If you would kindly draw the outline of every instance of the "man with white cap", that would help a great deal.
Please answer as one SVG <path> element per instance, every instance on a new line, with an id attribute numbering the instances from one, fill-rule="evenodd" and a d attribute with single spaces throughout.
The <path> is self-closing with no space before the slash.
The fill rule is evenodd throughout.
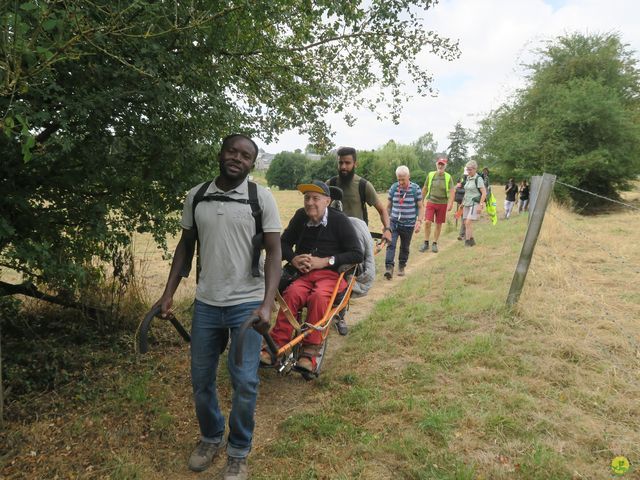
<path id="1" fill-rule="evenodd" d="M 453 203 L 455 196 L 455 184 L 452 180 L 451 175 L 445 171 L 448 161 L 446 157 L 440 155 L 436 162 L 436 171 L 429 172 L 423 190 L 423 197 L 426 201 L 424 222 L 425 242 L 420 246 L 419 251 L 424 252 L 428 251 L 431 231 L 431 224 L 435 221 L 436 225 L 433 242 L 431 248 L 434 253 L 438 253 L 438 241 L 441 233 L 442 227 L 446 220 L 446 213 L 452 209 Z"/>
<path id="2" fill-rule="evenodd" d="M 338 269 L 341 265 L 362 263 L 364 256 L 356 231 L 349 218 L 341 212 L 328 206 L 331 202 L 329 187 L 323 182 L 314 179 L 311 183 L 298 185 L 297 189 L 304 194 L 304 208 L 298 209 L 281 236 L 282 257 L 299 271 L 300 276 L 289 285 L 283 293 L 283 297 L 291 311 L 296 312 L 306 305 L 307 309 L 306 323 L 314 324 L 320 320 L 326 311 L 333 290 L 339 277 Z M 297 362 L 297 367 L 311 371 L 315 370 L 317 356 L 322 340 L 321 333 L 316 331 L 305 338 L 301 356 Z M 270 334 L 277 345 L 281 346 L 290 341 L 293 332 L 293 328 L 281 310 Z M 271 356 L 263 350 L 260 361 L 265 364 L 271 364 Z M 347 285 L 343 279 L 338 291 L 344 290 Z"/>

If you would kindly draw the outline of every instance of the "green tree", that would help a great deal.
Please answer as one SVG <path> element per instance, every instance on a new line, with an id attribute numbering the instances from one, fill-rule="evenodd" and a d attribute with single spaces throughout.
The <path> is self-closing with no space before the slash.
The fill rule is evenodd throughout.
<path id="1" fill-rule="evenodd" d="M 325 181 L 334 176 L 337 175 L 337 160 L 335 154 L 327 154 L 318 161 L 310 161 L 307 163 L 307 167 L 303 181 L 308 182 L 315 179 Z"/>
<path id="2" fill-rule="evenodd" d="M 397 144 L 394 140 L 391 140 L 382 147 L 374 151 L 372 159 L 368 161 L 365 169 L 363 169 L 363 176 L 373 184 L 378 191 L 386 191 L 396 180 L 395 171 L 398 166 L 405 165 L 410 169 L 411 175 L 411 180 L 422 185 L 426 176 L 425 172 L 419 168 L 418 161 L 414 147 L 410 145 Z M 358 164 L 360 165 L 361 157 L 359 154 Z"/>
<path id="3" fill-rule="evenodd" d="M 482 122 L 477 136 L 479 156 L 491 164 L 496 163 L 510 176 L 521 177 L 547 172 L 556 174 L 562 182 L 608 197 L 617 197 L 619 192 L 630 187 L 630 181 L 640 173 L 640 75 L 634 55 L 616 34 L 598 35 L 574 34 L 557 38 L 540 51 L 540 59 L 531 66 L 527 86 L 516 94 L 513 102 L 502 106 Z M 604 200 L 572 190 L 568 193 L 579 206 L 596 206 Z"/>
<path id="4" fill-rule="evenodd" d="M 418 166 L 425 174 L 435 169 L 435 164 L 438 148 L 437 142 L 435 141 L 431 132 L 427 132 L 412 144 L 415 150 L 418 161 Z"/>
<path id="5" fill-rule="evenodd" d="M 369 180 L 371 177 L 372 170 L 374 166 L 374 158 L 375 150 L 361 150 L 357 152 L 357 163 L 356 174 Z M 337 172 L 332 175 L 337 175 Z"/>
<path id="6" fill-rule="evenodd" d="M 449 133 L 448 138 L 451 142 L 447 150 L 448 164 L 446 169 L 456 177 L 463 172 L 464 167 L 468 159 L 468 146 L 470 142 L 470 136 L 467 130 L 463 128 L 461 122 L 457 122 L 454 128 L 454 130 Z"/>
<path id="7" fill-rule="evenodd" d="M 295 189 L 298 184 L 304 179 L 308 167 L 307 166 L 310 162 L 304 155 L 298 152 L 285 152 L 277 153 L 271 162 L 266 174 L 266 179 L 269 185 L 277 186 L 281 189 L 290 190 Z"/>
<path id="8" fill-rule="evenodd" d="M 184 2 L 160 2 L 149 0 L 110 2 L 15 0 L 0 3 L 0 161 L 2 165 L 0 212 L 0 265 L 21 272 L 28 280 L 72 293 L 86 278 L 86 264 L 94 258 L 114 263 L 129 243 L 132 232 L 152 232 L 159 243 L 179 227 L 176 216 L 187 188 L 216 174 L 215 146 L 224 135 L 239 130 L 268 142 L 287 129 L 299 129 L 324 151 L 331 130 L 324 120 L 329 112 L 366 106 L 397 119 L 406 97 L 396 94 L 407 73 L 423 95 L 432 92 L 431 74 L 416 62 L 422 51 L 431 51 L 442 58 L 455 59 L 459 53 L 456 44 L 424 28 L 418 11 L 430 8 L 432 1 L 359 2 L 351 1 L 295 2 L 288 0 L 222 3 L 203 0 Z M 15 292 L 4 283 L 3 293 Z M 380 94 L 371 99 L 372 89 Z"/>

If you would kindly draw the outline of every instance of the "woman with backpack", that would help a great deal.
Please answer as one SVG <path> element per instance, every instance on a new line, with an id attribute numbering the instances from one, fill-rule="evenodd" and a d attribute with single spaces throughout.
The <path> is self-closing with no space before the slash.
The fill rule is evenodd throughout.
<path id="1" fill-rule="evenodd" d="M 463 176 L 459 179 L 456 185 L 454 197 L 456 204 L 456 211 L 455 215 L 456 223 L 457 228 L 457 222 L 460 217 L 462 219 L 460 229 L 457 240 L 463 240 L 465 237 L 465 230 L 463 214 L 463 201 L 465 192 L 464 187 L 466 180 L 468 176 L 468 171 L 465 166 Z"/>
<path id="2" fill-rule="evenodd" d="M 487 193 L 483 178 L 477 172 L 477 163 L 471 159 L 466 165 L 468 172 L 468 176 L 464 186 L 465 192 L 463 203 L 463 215 L 465 227 L 465 245 L 470 247 L 476 244 L 473 234 L 473 221 L 478 220 L 478 214 L 482 212 L 486 198 Z"/>

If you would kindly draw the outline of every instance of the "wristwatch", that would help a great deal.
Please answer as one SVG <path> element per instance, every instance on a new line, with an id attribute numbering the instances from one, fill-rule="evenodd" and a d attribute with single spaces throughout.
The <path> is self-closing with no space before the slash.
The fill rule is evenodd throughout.
<path id="1" fill-rule="evenodd" d="M 335 265 L 335 258 L 334 256 L 330 256 L 328 259 L 328 263 L 330 267 L 331 266 Z"/>
<path id="2" fill-rule="evenodd" d="M 383 230 L 383 232 L 386 231 L 392 232 L 392 229 L 389 227 L 384 227 Z"/>

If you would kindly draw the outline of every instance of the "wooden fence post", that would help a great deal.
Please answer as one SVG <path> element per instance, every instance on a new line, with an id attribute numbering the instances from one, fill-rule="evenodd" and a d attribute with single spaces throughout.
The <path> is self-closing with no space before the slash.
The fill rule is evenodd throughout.
<path id="1" fill-rule="evenodd" d="M 542 183 L 542 176 L 538 175 L 536 176 L 532 176 L 530 180 L 530 191 L 529 208 L 529 212 L 533 212 L 538 195 L 539 190 Z M 529 216 L 529 223 L 531 219 L 531 216 Z"/>
<path id="2" fill-rule="evenodd" d="M 540 185 L 536 192 L 536 200 L 535 204 L 530 211 L 529 223 L 516 269 L 513 277 L 506 304 L 511 307 L 516 304 L 522 291 L 535 246 L 540 232 L 545 212 L 552 194 L 556 178 L 555 175 L 544 173 L 542 177 Z M 532 177 L 532 185 L 533 185 L 535 177 Z"/>

